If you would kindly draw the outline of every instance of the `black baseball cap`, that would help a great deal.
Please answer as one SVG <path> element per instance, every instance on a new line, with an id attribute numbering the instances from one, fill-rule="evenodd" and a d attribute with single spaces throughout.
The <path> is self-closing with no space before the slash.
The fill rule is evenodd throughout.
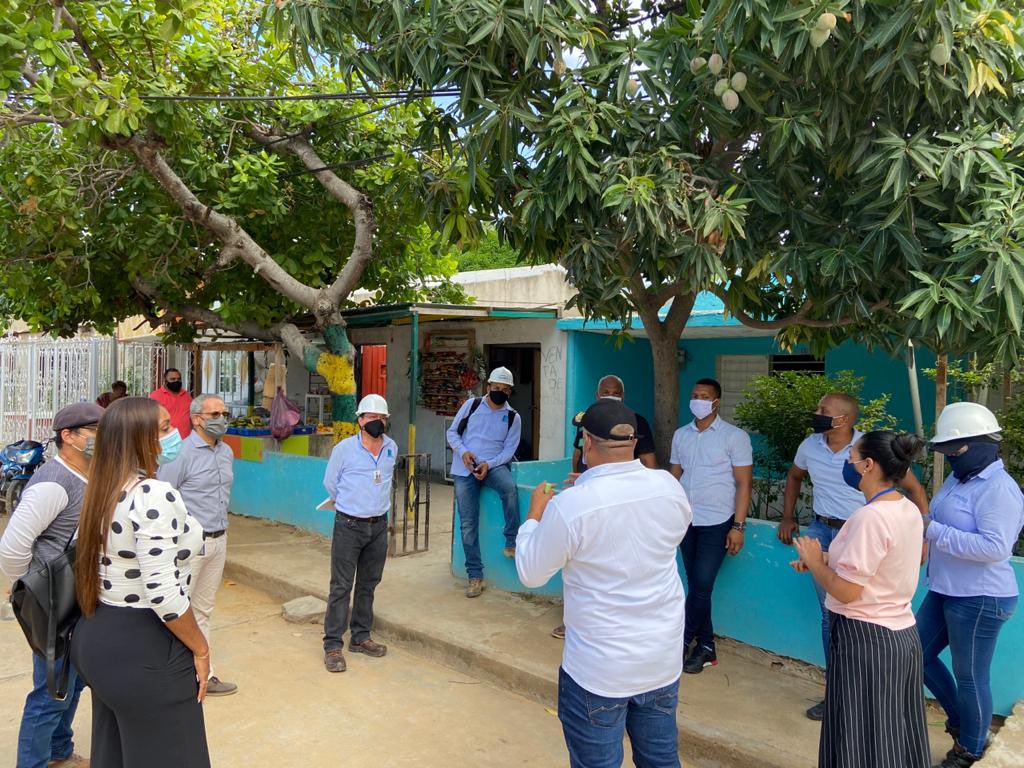
<path id="1" fill-rule="evenodd" d="M 603 399 L 594 403 L 584 412 L 579 413 L 573 420 L 573 425 L 581 428 L 595 437 L 600 439 L 620 441 L 629 441 L 636 438 L 637 426 L 636 412 L 617 400 Z"/>
<path id="2" fill-rule="evenodd" d="M 81 427 L 97 425 L 106 411 L 100 406 L 91 402 L 83 402 L 70 405 L 60 410 L 55 416 L 53 422 L 53 431 L 59 434 L 63 429 L 76 429 Z"/>

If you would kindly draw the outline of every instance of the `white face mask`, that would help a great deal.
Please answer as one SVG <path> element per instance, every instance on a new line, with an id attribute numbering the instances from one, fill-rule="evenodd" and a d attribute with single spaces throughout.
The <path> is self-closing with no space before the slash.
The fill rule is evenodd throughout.
<path id="1" fill-rule="evenodd" d="M 615 401 L 622 402 L 623 398 L 618 396 L 610 395 L 606 395 L 601 397 L 598 399 L 606 400 L 610 400 Z"/>
<path id="2" fill-rule="evenodd" d="M 690 399 L 690 412 L 698 419 L 706 418 L 712 414 L 714 409 L 714 401 L 710 401 L 698 399 Z"/>

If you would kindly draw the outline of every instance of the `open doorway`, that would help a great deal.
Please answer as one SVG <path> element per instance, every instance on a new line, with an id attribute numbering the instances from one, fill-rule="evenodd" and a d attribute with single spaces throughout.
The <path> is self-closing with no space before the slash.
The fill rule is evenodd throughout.
<path id="1" fill-rule="evenodd" d="M 516 455 L 517 460 L 525 461 L 538 459 L 540 428 L 540 345 L 486 345 L 485 352 L 488 363 L 487 367 L 488 371 L 500 366 L 508 367 L 513 373 L 515 383 L 509 405 L 518 412 L 522 421 L 522 433 L 520 445 Z"/>

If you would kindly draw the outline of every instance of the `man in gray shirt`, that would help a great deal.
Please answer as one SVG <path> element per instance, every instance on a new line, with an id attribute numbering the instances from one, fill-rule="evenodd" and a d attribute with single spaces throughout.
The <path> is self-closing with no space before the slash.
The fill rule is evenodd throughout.
<path id="1" fill-rule="evenodd" d="M 61 410 L 54 417 L 54 441 L 58 455 L 40 466 L 29 481 L 0 542 L 0 567 L 12 582 L 60 555 L 76 534 L 98 423 L 105 410 L 94 403 L 77 403 Z M 33 768 L 87 766 L 89 762 L 74 753 L 72 724 L 84 684 L 72 666 L 68 675 L 68 694 L 62 702 L 49 697 L 46 681 L 46 660 L 38 654 L 33 654 L 33 687 L 26 700 L 19 733 L 16 768 Z"/>
<path id="2" fill-rule="evenodd" d="M 228 506 L 233 478 L 233 452 L 221 439 L 226 432 L 229 414 L 223 400 L 217 396 L 204 394 L 193 399 L 190 406 L 191 433 L 185 439 L 180 453 L 174 461 L 160 467 L 157 475 L 158 479 L 169 483 L 180 491 L 189 513 L 199 521 L 204 531 L 204 545 L 199 555 L 193 559 L 189 596 L 198 625 L 209 643 L 210 639 L 210 619 L 225 567 L 227 547 Z M 207 696 L 221 696 L 235 693 L 238 685 L 219 680 L 211 666 Z"/>

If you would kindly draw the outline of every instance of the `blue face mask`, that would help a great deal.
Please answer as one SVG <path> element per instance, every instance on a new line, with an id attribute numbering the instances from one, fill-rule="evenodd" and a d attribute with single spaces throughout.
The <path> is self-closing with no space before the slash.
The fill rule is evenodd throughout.
<path id="1" fill-rule="evenodd" d="M 161 452 L 157 458 L 157 463 L 161 465 L 167 464 L 173 461 L 180 453 L 183 442 L 177 429 L 173 429 L 172 431 L 160 439 Z"/>
<path id="2" fill-rule="evenodd" d="M 986 442 L 970 442 L 965 452 L 959 455 L 951 455 L 946 457 L 950 464 L 954 475 L 961 483 L 966 482 L 977 475 L 988 466 L 998 459 L 998 443 Z"/>
<path id="3" fill-rule="evenodd" d="M 855 463 L 848 461 L 844 463 L 842 473 L 844 481 L 851 487 L 856 490 L 860 491 L 860 484 L 863 476 L 855 470 Z"/>

